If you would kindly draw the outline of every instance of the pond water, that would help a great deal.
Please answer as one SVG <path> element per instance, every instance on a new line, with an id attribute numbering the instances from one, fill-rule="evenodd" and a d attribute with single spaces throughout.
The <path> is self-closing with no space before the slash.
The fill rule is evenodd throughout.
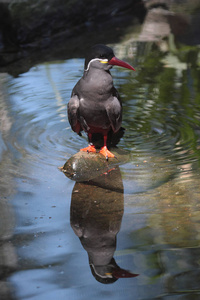
<path id="1" fill-rule="evenodd" d="M 87 145 L 87 136 L 80 137 L 72 131 L 68 122 L 66 108 L 73 87 L 82 74 L 84 59 L 74 59 L 41 64 L 33 67 L 26 73 L 14 78 L 6 74 L 1 74 L 1 133 L 0 137 L 1 147 L 1 187 L 0 255 L 2 268 L 0 286 L 3 299 L 35 299 L 39 300 L 64 299 L 78 300 L 87 299 L 182 299 L 200 299 L 200 259 L 200 111 L 200 86 L 199 47 L 183 47 L 176 53 L 170 51 L 164 52 L 155 43 L 133 42 L 115 51 L 123 54 L 122 58 L 130 63 L 136 68 L 136 72 L 114 67 L 111 71 L 117 88 L 121 95 L 123 103 L 123 126 L 126 130 L 117 147 L 129 154 L 129 159 L 104 176 L 112 187 L 77 183 L 69 179 L 58 169 L 74 154 Z M 139 276 L 128 278 L 115 278 L 111 284 L 105 284 L 105 273 L 109 279 L 111 265 L 115 266 L 122 276 L 126 269 Z M 115 189 L 115 179 L 118 184 Z"/>

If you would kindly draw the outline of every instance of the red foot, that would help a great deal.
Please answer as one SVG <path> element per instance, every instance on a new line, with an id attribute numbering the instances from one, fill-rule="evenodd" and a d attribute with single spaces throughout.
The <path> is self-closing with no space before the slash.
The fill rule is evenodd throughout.
<path id="1" fill-rule="evenodd" d="M 96 150 L 94 145 L 89 145 L 88 147 L 80 149 L 80 151 L 89 152 L 87 153 L 92 152 L 96 153 Z"/>
<path id="2" fill-rule="evenodd" d="M 108 158 L 113 158 L 116 156 L 110 152 L 107 148 L 106 146 L 105 146 L 101 148 L 100 153 L 105 156 L 108 161 Z"/>

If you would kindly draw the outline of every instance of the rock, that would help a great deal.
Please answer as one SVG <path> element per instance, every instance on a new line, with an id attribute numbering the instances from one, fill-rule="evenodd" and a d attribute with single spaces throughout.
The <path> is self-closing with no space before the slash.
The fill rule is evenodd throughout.
<path id="1" fill-rule="evenodd" d="M 104 156 L 98 153 L 89 153 L 80 151 L 71 157 L 64 165 L 60 170 L 69 178 L 75 181 L 80 182 L 88 181 L 93 179 L 109 171 L 113 168 L 129 160 L 129 153 L 123 150 L 116 148 L 111 148 L 111 152 L 117 157 L 115 158 L 109 158 L 107 162 Z"/>
<path id="2" fill-rule="evenodd" d="M 58 0 L 45 0 L 35 1 L 31 0 L 21 1 L 9 1 L 6 3 L 2 3 L 0 9 L 0 18 L 0 43 L 0 53 L 2 53 L 0 63 L 0 67 L 5 66 L 0 71 L 8 71 L 11 75 L 16 76 L 36 64 L 45 61 L 61 59 L 66 59 L 85 56 L 85 51 L 92 44 L 99 43 L 113 43 L 119 41 L 127 27 L 132 23 L 134 18 L 139 19 L 143 19 L 145 12 L 144 6 L 142 0 L 127 0 L 123 1 L 117 0 L 108 1 L 104 0 L 85 0 L 87 1 L 79 0 L 66 1 Z M 13 66 L 9 68 L 10 63 L 14 64 L 19 70 L 13 74 Z M 21 58 L 26 59 L 22 64 Z"/>

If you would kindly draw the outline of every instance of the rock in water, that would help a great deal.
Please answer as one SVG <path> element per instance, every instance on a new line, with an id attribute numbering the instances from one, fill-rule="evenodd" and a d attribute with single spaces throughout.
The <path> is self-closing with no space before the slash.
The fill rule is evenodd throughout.
<path id="1" fill-rule="evenodd" d="M 107 161 L 104 156 L 98 153 L 89 153 L 80 151 L 71 157 L 60 169 L 66 176 L 72 180 L 79 182 L 88 181 L 93 179 L 103 174 L 104 173 L 108 172 L 115 166 L 119 165 L 128 161 L 129 159 L 129 154 L 127 151 L 121 150 L 115 147 L 113 151 L 113 148 L 112 151 L 116 157 L 117 158 L 111 158 Z"/>

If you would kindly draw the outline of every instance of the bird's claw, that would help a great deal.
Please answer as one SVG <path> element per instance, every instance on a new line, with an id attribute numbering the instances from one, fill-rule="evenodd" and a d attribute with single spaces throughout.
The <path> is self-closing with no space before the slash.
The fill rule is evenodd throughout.
<path id="1" fill-rule="evenodd" d="M 103 146 L 99 152 L 103 155 L 105 156 L 106 160 L 108 160 L 108 158 L 116 158 L 116 156 L 108 150 L 106 146 L 104 146 L 104 148 Z"/>
<path id="2" fill-rule="evenodd" d="M 90 152 L 96 153 L 96 149 L 94 145 L 90 144 L 92 145 L 89 145 L 88 147 L 80 149 L 80 151 L 87 152 L 89 153 Z"/>

